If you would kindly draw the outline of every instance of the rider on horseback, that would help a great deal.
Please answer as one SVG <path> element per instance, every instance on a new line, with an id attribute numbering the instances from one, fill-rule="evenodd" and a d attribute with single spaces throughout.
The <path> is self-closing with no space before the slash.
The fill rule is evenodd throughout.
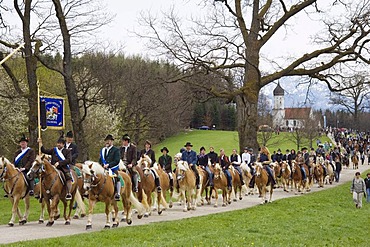
<path id="1" fill-rule="evenodd" d="M 186 161 L 195 174 L 196 178 L 196 188 L 199 189 L 200 189 L 200 184 L 199 186 L 200 180 L 199 174 L 196 168 L 197 161 L 197 157 L 196 152 L 192 150 L 193 145 L 189 142 L 188 142 L 183 146 L 187 149 L 182 153 L 181 161 Z"/>
<path id="2" fill-rule="evenodd" d="M 244 179 L 243 181 L 242 171 L 240 167 L 241 163 L 241 158 L 239 154 L 237 154 L 237 150 L 235 149 L 233 149 L 232 152 L 232 154 L 229 159 L 234 168 L 235 169 L 236 169 L 240 177 L 241 184 L 244 185 Z"/>
<path id="3" fill-rule="evenodd" d="M 174 182 L 172 172 L 172 158 L 169 154 L 168 156 L 169 150 L 168 151 L 167 147 L 164 147 L 159 151 L 161 151 L 163 155 L 160 158 L 159 156 L 159 161 L 158 161 L 163 170 L 168 174 L 170 181 L 170 188 L 172 189 L 174 185 Z"/>
<path id="4" fill-rule="evenodd" d="M 24 175 L 24 176 L 27 180 L 28 183 L 29 195 L 32 196 L 34 195 L 34 178 L 28 179 L 26 175 L 31 167 L 36 157 L 34 149 L 31 148 L 27 146 L 29 140 L 23 135 L 19 141 L 19 143 L 20 149 L 15 152 L 14 157 L 14 166 L 18 168 Z"/>
<path id="5" fill-rule="evenodd" d="M 38 141 L 41 145 L 41 152 L 45 154 L 51 155 L 51 164 L 55 166 L 58 169 L 62 171 L 65 177 L 67 190 L 66 199 L 67 200 L 71 200 L 72 198 L 71 192 L 72 184 L 72 176 L 70 170 L 70 165 L 72 162 L 71 150 L 64 148 L 65 143 L 64 134 L 63 132 L 57 141 L 57 146 L 52 149 L 45 149 L 43 145 L 42 144 L 42 139 L 40 138 L 39 137 Z"/>
<path id="6" fill-rule="evenodd" d="M 258 160 L 262 164 L 264 168 L 267 172 L 271 180 L 272 185 L 273 187 L 276 183 L 275 179 L 274 178 L 273 171 L 270 166 L 271 161 L 270 157 L 270 153 L 267 147 L 263 146 L 262 148 L 261 146 L 260 154 Z"/>
<path id="7" fill-rule="evenodd" d="M 142 157 L 145 155 L 150 156 L 148 157 L 152 160 L 151 161 L 150 167 L 154 167 L 153 166 L 156 161 L 155 158 L 155 154 L 151 147 L 152 146 L 150 141 L 148 140 L 146 140 L 145 143 L 145 147 L 140 153 L 140 157 Z M 161 190 L 160 181 L 157 173 L 152 171 L 153 176 L 154 174 L 154 179 L 156 187 L 157 187 L 157 191 L 160 192 Z"/>
<path id="8" fill-rule="evenodd" d="M 105 169 L 109 169 L 113 172 L 115 173 L 115 184 L 116 184 L 114 200 L 118 201 L 120 200 L 120 196 L 121 184 L 120 180 L 118 176 L 120 157 L 119 149 L 117 147 L 113 146 L 114 139 L 112 135 L 108 134 L 104 140 L 105 142 L 105 147 L 101 149 L 100 155 L 99 162 Z"/>
<path id="9" fill-rule="evenodd" d="M 221 167 L 227 178 L 227 182 L 228 190 L 230 191 L 232 188 L 232 178 L 228 168 L 229 168 L 230 162 L 228 158 L 225 154 L 224 148 L 220 150 L 220 155 L 218 159 L 218 161 Z"/>
<path id="10" fill-rule="evenodd" d="M 205 154 L 205 148 L 203 147 L 200 148 L 200 153 L 197 157 L 197 165 L 201 167 L 203 169 L 208 173 L 209 181 L 209 186 L 212 187 L 214 186 L 213 181 L 213 174 L 210 169 L 209 166 L 208 161 L 209 163 L 209 158 L 207 154 Z"/>
<path id="11" fill-rule="evenodd" d="M 121 138 L 122 144 L 120 150 L 120 157 L 124 164 L 127 168 L 128 172 L 131 176 L 131 178 L 133 185 L 133 192 L 138 192 L 138 174 L 136 169 L 137 161 L 137 149 L 135 145 L 130 142 L 130 138 L 127 133 Z"/>
<path id="12" fill-rule="evenodd" d="M 300 168 L 301 169 L 302 177 L 303 182 L 305 182 L 307 178 L 307 176 L 306 172 L 304 168 L 305 160 L 303 156 L 301 151 L 298 151 L 297 154 L 296 160 L 297 164 Z"/>

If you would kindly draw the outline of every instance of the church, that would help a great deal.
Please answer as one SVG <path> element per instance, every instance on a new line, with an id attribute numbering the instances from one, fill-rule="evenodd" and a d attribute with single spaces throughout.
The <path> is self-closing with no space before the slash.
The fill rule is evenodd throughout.
<path id="1" fill-rule="evenodd" d="M 281 86 L 279 82 L 276 87 L 273 91 L 274 101 L 274 105 L 272 111 L 273 124 L 273 128 L 278 129 L 292 130 L 292 129 L 304 127 L 304 123 L 306 119 L 313 118 L 313 115 L 311 107 L 299 108 L 285 108 L 284 101 L 284 97 L 285 91 Z"/>

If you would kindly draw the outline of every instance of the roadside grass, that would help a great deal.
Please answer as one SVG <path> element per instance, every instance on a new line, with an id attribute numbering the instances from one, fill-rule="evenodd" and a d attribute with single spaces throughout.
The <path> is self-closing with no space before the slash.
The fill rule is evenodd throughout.
<path id="1" fill-rule="evenodd" d="M 170 154 L 173 158 L 173 155 L 179 152 L 180 148 L 184 146 L 185 143 L 189 141 L 194 145 L 193 149 L 198 153 L 200 146 L 205 146 L 208 153 L 210 145 L 214 147 L 216 152 L 219 153 L 220 148 L 224 148 L 227 155 L 230 154 L 234 148 L 238 149 L 238 135 L 236 131 L 217 131 L 193 130 L 178 134 L 178 135 L 168 138 L 163 142 L 152 147 L 155 151 L 157 159 L 161 156 L 160 149 L 165 146 L 170 150 Z M 273 137 L 270 141 L 271 145 L 268 146 L 271 152 L 280 148 L 284 154 L 285 149 L 290 149 L 295 148 L 295 143 L 288 137 L 292 134 L 285 132 L 281 132 L 279 135 L 273 134 Z M 4 193 L 1 185 L 0 192 L 0 224 L 7 224 L 11 216 L 11 204 L 9 199 L 3 197 Z M 35 198 L 31 198 L 30 214 L 29 219 L 31 222 L 39 219 L 41 208 L 41 206 Z M 94 213 L 104 213 L 104 203 L 98 203 L 94 209 Z M 321 142 L 330 141 L 328 137 L 324 136 L 320 137 Z M 21 211 L 24 212 L 24 204 L 22 200 L 20 204 Z M 47 212 L 45 215 L 45 219 L 47 219 Z M 60 203 L 60 208 L 62 211 L 62 207 Z M 140 149 L 143 147 L 137 147 Z M 122 208 L 120 203 L 120 208 Z"/>
<path id="2" fill-rule="evenodd" d="M 243 246 L 364 246 L 368 245 L 370 217 L 370 205 L 365 202 L 362 209 L 356 209 L 352 201 L 352 197 L 349 192 L 350 181 L 342 185 L 329 189 L 300 196 L 275 201 L 270 204 L 256 206 L 245 209 L 176 221 L 156 223 L 140 226 L 134 226 L 57 238 L 16 243 L 9 246 L 114 246 Z"/>

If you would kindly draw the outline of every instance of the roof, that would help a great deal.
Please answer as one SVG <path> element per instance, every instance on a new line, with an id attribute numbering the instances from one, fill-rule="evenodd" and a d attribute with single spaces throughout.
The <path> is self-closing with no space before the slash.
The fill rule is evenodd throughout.
<path id="1" fill-rule="evenodd" d="M 276 87 L 273 91 L 273 95 L 276 96 L 284 96 L 284 90 L 280 85 L 280 83 L 278 83 Z"/>
<path id="2" fill-rule="evenodd" d="M 312 108 L 308 107 L 306 108 L 285 108 L 285 119 L 308 119 L 310 115 L 311 109 Z"/>

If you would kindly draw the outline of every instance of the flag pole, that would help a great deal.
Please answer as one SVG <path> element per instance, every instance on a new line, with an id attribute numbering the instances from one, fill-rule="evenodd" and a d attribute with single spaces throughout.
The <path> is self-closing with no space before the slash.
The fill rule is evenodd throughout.
<path id="1" fill-rule="evenodd" d="M 24 47 L 24 44 L 22 44 L 20 45 L 9 54 L 2 60 L 0 61 L 0 65 L 2 64 L 7 60 L 13 55 L 17 52 L 22 48 Z"/>
<path id="2" fill-rule="evenodd" d="M 41 138 L 41 131 L 40 114 L 40 84 L 38 80 L 37 83 L 37 93 L 38 97 L 37 95 L 38 100 L 37 98 L 38 110 L 38 138 Z M 38 147 L 39 155 L 41 155 L 41 144 L 42 143 L 38 142 Z"/>

